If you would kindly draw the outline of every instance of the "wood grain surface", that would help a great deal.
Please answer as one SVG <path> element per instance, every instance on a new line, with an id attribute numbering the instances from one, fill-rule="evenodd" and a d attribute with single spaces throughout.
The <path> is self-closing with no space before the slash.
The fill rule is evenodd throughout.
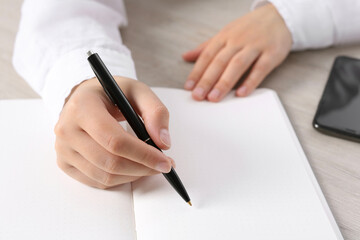
<path id="1" fill-rule="evenodd" d="M 278 93 L 292 123 L 327 200 L 343 235 L 346 240 L 360 240 L 360 144 L 327 136 L 319 133 L 313 129 L 311 123 L 334 59 L 337 55 L 345 55 L 360 58 L 360 44 L 352 46 L 342 46 L 319 50 L 291 53 L 284 63 L 268 76 L 262 87 L 274 89 Z M 131 50 L 134 58 L 139 79 L 151 86 L 182 88 L 184 82 L 193 65 L 185 62 L 181 59 L 181 54 L 185 51 L 194 47 L 217 33 L 224 25 L 248 12 L 252 1 L 218 0 L 185 0 L 181 1 L 171 0 L 125 0 L 129 21 L 129 26 L 121 31 L 125 43 Z M 11 64 L 12 53 L 20 16 L 21 0 L 0 0 L 0 99 L 31 98 L 39 97 L 19 75 L 17 75 Z"/>

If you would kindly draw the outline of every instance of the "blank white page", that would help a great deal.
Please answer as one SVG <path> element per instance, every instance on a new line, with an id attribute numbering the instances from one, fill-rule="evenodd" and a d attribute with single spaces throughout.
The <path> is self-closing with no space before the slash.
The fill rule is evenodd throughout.
<path id="1" fill-rule="evenodd" d="M 54 134 L 45 109 L 41 100 L 1 100 L 0 105 L 0 188 L 0 240 L 22 240 L 26 239 L 47 240 L 73 239 L 80 240 L 93 240 L 104 239 L 108 240 L 123 239 L 136 240 L 133 214 L 131 188 L 130 184 L 111 190 L 101 190 L 88 187 L 69 177 L 56 166 L 56 156 L 54 148 Z"/>
<path id="2" fill-rule="evenodd" d="M 338 240 L 343 239 L 324 198 L 277 95 L 271 90 L 260 89 L 250 96 L 245 98 L 228 97 L 220 103 L 198 102 L 192 100 L 189 93 L 181 90 L 156 89 L 156 93 L 163 101 L 170 111 L 170 132 L 172 140 L 172 148 L 165 153 L 173 158 L 177 164 L 176 170 L 183 182 L 192 200 L 193 207 L 188 206 L 172 188 L 162 175 L 153 176 L 133 183 L 134 206 L 137 236 L 137 240 L 164 239 L 180 240 L 189 239 L 204 239 L 289 240 Z"/>

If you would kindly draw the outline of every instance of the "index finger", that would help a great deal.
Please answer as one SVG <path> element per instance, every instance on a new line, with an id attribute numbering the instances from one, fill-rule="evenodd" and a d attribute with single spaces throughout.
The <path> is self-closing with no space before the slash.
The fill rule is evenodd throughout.
<path id="1" fill-rule="evenodd" d="M 220 41 L 215 40 L 211 42 L 210 42 L 201 53 L 196 62 L 191 72 L 188 77 L 187 82 L 187 90 L 191 90 L 195 87 L 208 66 L 212 60 L 216 55 L 223 47 L 224 43 Z"/>

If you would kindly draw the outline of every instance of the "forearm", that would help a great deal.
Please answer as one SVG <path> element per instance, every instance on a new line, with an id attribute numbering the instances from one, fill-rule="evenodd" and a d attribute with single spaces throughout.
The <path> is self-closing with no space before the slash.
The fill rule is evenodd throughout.
<path id="1" fill-rule="evenodd" d="M 16 70 L 44 99 L 51 108 L 55 117 L 61 111 L 64 101 L 74 86 L 87 79 L 95 76 L 87 62 L 86 51 L 91 50 L 98 52 L 110 70 L 112 74 L 132 78 L 136 78 L 134 67 L 130 52 L 122 43 L 118 27 L 126 24 L 125 10 L 122 1 L 115 0 L 101 1 L 80 0 L 74 1 L 39 0 L 25 0 L 22 9 L 22 16 L 15 45 L 13 61 Z"/>

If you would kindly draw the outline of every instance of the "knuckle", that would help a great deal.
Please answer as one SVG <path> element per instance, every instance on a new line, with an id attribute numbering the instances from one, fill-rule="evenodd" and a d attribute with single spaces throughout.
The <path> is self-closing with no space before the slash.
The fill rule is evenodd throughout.
<path id="1" fill-rule="evenodd" d="M 107 158 L 104 165 L 104 170 L 107 172 L 111 173 L 115 173 L 117 169 L 119 164 L 117 163 L 119 162 L 117 158 L 118 157 L 112 156 L 111 156 Z"/>
<path id="2" fill-rule="evenodd" d="M 206 50 L 201 53 L 201 58 L 206 61 L 207 61 L 211 60 L 212 56 L 212 55 L 208 50 L 207 52 Z"/>
<path id="3" fill-rule="evenodd" d="M 169 117 L 169 112 L 167 108 L 163 105 L 161 105 L 163 104 L 159 105 L 155 108 L 153 112 L 154 114 L 166 117 Z"/>
<path id="4" fill-rule="evenodd" d="M 215 64 L 220 67 L 223 68 L 227 65 L 227 61 L 225 59 L 218 57 L 214 59 L 214 64 Z"/>
<path id="5" fill-rule="evenodd" d="M 232 53 L 236 53 L 240 51 L 242 48 L 243 50 L 244 45 L 238 41 L 240 40 L 236 38 L 234 39 L 232 38 L 227 41 L 226 46 L 229 50 L 231 50 Z"/>
<path id="6" fill-rule="evenodd" d="M 233 63 L 238 66 L 242 66 L 246 64 L 246 59 L 243 58 L 245 57 L 239 56 L 235 56 L 233 60 Z"/>
<path id="7" fill-rule="evenodd" d="M 60 141 L 56 140 L 54 146 L 56 154 L 56 160 L 59 161 L 61 160 L 62 162 L 66 163 L 68 159 L 64 160 L 64 153 L 66 152 L 67 148 L 62 142 L 63 141 Z"/>
<path id="8" fill-rule="evenodd" d="M 228 39 L 226 35 L 227 34 L 217 34 L 215 38 L 214 39 L 213 38 L 211 43 L 212 47 L 216 48 L 220 48 L 220 47 L 224 46 Z"/>
<path id="9" fill-rule="evenodd" d="M 104 186 L 110 187 L 114 185 L 115 176 L 113 174 L 109 173 L 104 173 L 104 174 L 101 180 L 101 184 L 106 185 Z"/>
<path id="10" fill-rule="evenodd" d="M 65 130 L 66 128 L 62 121 L 58 121 L 54 128 L 54 132 L 56 136 L 60 137 L 64 137 L 66 134 L 66 130 Z"/>
<path id="11" fill-rule="evenodd" d="M 263 61 L 262 63 L 260 63 L 256 66 L 256 70 L 261 73 L 262 72 L 267 72 L 271 66 L 271 62 L 268 60 Z"/>
<path id="12" fill-rule="evenodd" d="M 141 162 L 145 163 L 143 164 L 151 168 L 154 168 L 155 166 L 155 164 L 152 152 L 150 151 L 144 151 L 141 157 Z"/>
<path id="13" fill-rule="evenodd" d="M 79 108 L 80 102 L 79 98 L 74 96 L 74 97 L 69 100 L 64 107 L 65 109 L 66 107 L 66 112 L 73 113 L 71 114 L 77 113 Z"/>
<path id="14" fill-rule="evenodd" d="M 62 112 L 63 118 L 67 118 L 71 117 L 72 121 L 77 121 L 81 119 L 82 118 L 86 117 L 84 114 L 83 108 L 85 104 L 83 104 L 84 99 L 82 97 L 73 95 L 65 105 Z"/>
<path id="15" fill-rule="evenodd" d="M 58 157 L 56 161 L 58 167 L 62 170 L 64 170 L 64 165 L 63 161 L 61 161 Z"/>
<path id="16" fill-rule="evenodd" d="M 69 169 L 69 165 L 58 157 L 56 161 L 57 165 L 62 171 L 67 172 Z"/>
<path id="17" fill-rule="evenodd" d="M 110 152 L 114 153 L 121 152 L 123 148 L 124 144 L 124 142 L 123 137 L 119 136 L 115 136 L 111 135 L 108 137 L 107 146 L 107 150 L 108 148 Z"/>
<path id="18" fill-rule="evenodd" d="M 257 43 L 254 44 L 250 46 L 248 54 L 251 56 L 258 55 L 265 51 L 264 49 L 265 47 L 263 45 L 259 44 L 255 44 Z"/>

